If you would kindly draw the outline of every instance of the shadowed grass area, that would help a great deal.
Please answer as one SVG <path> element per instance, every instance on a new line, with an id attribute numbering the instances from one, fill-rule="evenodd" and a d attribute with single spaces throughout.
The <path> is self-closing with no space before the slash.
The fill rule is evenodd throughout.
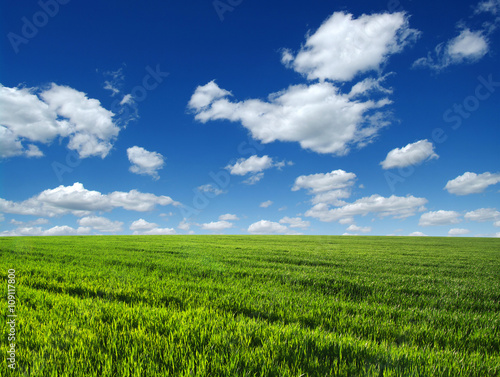
<path id="1" fill-rule="evenodd" d="M 0 375 L 53 376 L 365 376 L 496 376 L 500 374 L 500 243 L 499 239 L 389 237 L 280 236 L 88 236 L 84 237 L 28 237 L 0 238 L 0 262 L 3 298 L 7 293 L 7 269 L 16 269 L 17 320 L 16 359 L 17 370 L 12 374 L 3 360 Z M 8 349 L 6 334 L 1 341 L 1 352 L 5 355 Z M 7 320 L 7 303 L 4 298 L 4 324 Z"/>

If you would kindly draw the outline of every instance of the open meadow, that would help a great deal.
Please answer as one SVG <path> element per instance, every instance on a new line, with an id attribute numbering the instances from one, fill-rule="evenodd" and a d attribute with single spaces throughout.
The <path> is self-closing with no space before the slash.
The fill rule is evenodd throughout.
<path id="1" fill-rule="evenodd" d="M 0 261 L 3 297 L 1 307 L 4 324 L 8 321 L 8 270 L 15 269 L 16 369 L 11 371 L 3 355 L 0 376 L 138 376 L 310 376 L 500 376 L 500 239 L 472 238 L 307 236 L 77 236 L 71 237 L 0 237 Z M 7 330 L 3 330 L 1 342 L 1 355 L 8 354 Z"/>

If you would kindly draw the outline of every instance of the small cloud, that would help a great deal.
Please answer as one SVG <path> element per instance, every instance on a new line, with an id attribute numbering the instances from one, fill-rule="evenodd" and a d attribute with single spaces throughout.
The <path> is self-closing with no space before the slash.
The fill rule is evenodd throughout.
<path id="1" fill-rule="evenodd" d="M 459 217 L 461 217 L 459 213 L 455 211 L 450 211 L 438 210 L 440 211 L 429 212 L 422 214 L 418 224 L 421 226 L 428 226 L 445 225 L 456 224 L 462 221 Z"/>
<path id="2" fill-rule="evenodd" d="M 421 140 L 414 143 L 409 144 L 402 148 L 396 148 L 390 151 L 386 157 L 386 159 L 380 163 L 382 165 L 383 169 L 400 168 L 419 164 L 427 160 L 427 161 L 439 158 L 439 156 L 435 153 L 433 144 L 427 140 Z"/>
<path id="3" fill-rule="evenodd" d="M 211 184 L 204 184 L 206 185 L 199 186 L 198 189 L 199 191 L 207 193 L 211 193 L 215 196 L 221 195 L 222 194 L 226 192 L 214 186 Z"/>
<path id="4" fill-rule="evenodd" d="M 368 233 L 372 231 L 372 228 L 370 227 L 360 227 L 354 224 L 351 224 L 347 229 L 348 232 L 357 232 Z"/>
<path id="5" fill-rule="evenodd" d="M 471 172 L 467 172 L 462 175 L 452 180 L 448 181 L 444 189 L 448 191 L 449 193 L 462 196 L 471 194 L 482 193 L 487 187 L 491 185 L 495 185 L 500 182 L 500 173 L 494 173 L 486 172 L 482 174 L 478 174 Z"/>
<path id="6" fill-rule="evenodd" d="M 132 165 L 129 169 L 132 173 L 144 175 L 148 175 L 152 176 L 154 180 L 159 180 L 158 170 L 162 169 L 164 165 L 164 157 L 160 153 L 154 152 L 150 152 L 141 147 L 135 146 L 127 149 L 128 158 Z"/>
<path id="7" fill-rule="evenodd" d="M 440 43 L 435 47 L 434 54 L 429 53 L 427 57 L 422 57 L 414 62 L 413 67 L 427 67 L 437 71 L 441 70 L 449 66 L 464 63 L 473 63 L 479 60 L 487 54 L 489 50 L 488 41 L 483 31 L 473 31 L 466 28 L 461 31 L 459 35 L 445 43 Z"/>
<path id="8" fill-rule="evenodd" d="M 232 214 L 224 214 L 219 216 L 219 220 L 224 221 L 236 221 L 240 219 L 236 216 L 237 215 Z"/>
<path id="9" fill-rule="evenodd" d="M 285 217 L 280 220 L 279 221 L 280 224 L 288 224 L 290 228 L 300 228 L 305 229 L 309 227 L 311 222 L 302 220 L 300 217 L 291 218 L 289 217 Z"/>
<path id="10" fill-rule="evenodd" d="M 201 229 L 205 230 L 216 231 L 221 231 L 225 229 L 233 228 L 233 224 L 227 221 L 218 221 L 216 222 L 205 223 L 201 225 Z"/>
<path id="11" fill-rule="evenodd" d="M 470 230 L 466 229 L 458 228 L 454 228 L 449 230 L 448 235 L 452 236 L 456 236 L 465 235 L 470 233 Z"/>
<path id="12" fill-rule="evenodd" d="M 269 200 L 264 202 L 263 202 L 258 206 L 262 208 L 267 208 L 273 204 L 273 201 Z"/>
<path id="13" fill-rule="evenodd" d="M 414 237 L 423 237 L 427 236 L 427 235 L 421 232 L 417 231 L 415 232 L 413 232 L 409 234 L 409 236 Z"/>

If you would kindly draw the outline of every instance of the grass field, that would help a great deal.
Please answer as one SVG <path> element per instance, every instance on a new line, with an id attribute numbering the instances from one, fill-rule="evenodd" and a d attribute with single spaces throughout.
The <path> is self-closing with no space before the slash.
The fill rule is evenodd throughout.
<path id="1" fill-rule="evenodd" d="M 387 237 L 259 236 L 91 236 L 85 237 L 28 237 L 0 238 L 0 259 L 3 299 L 1 305 L 4 324 L 7 320 L 8 269 L 15 269 L 16 307 L 16 371 L 9 370 L 6 360 L 8 351 L 7 330 L 2 332 L 0 376 L 7 376 L 304 376 L 500 376 L 500 239 Z"/>

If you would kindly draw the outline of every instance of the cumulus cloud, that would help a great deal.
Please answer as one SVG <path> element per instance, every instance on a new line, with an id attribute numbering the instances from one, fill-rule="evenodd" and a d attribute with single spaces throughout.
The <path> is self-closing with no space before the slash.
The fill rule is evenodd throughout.
<path id="1" fill-rule="evenodd" d="M 270 168 L 274 167 L 281 168 L 287 164 L 283 161 L 281 162 L 274 162 L 272 158 L 266 155 L 259 157 L 257 155 L 253 155 L 246 159 L 242 157 L 232 165 L 230 164 L 225 167 L 228 169 L 232 175 L 238 175 L 243 176 L 248 174 L 252 174 L 250 178 L 244 182 L 252 185 L 262 179 L 264 175 L 263 171 Z"/>
<path id="2" fill-rule="evenodd" d="M 479 222 L 494 221 L 500 219 L 500 212 L 498 211 L 494 208 L 483 208 L 468 212 L 463 216 L 466 220 Z"/>
<path id="3" fill-rule="evenodd" d="M 141 232 L 136 231 L 134 234 L 135 235 L 141 234 L 142 235 L 175 235 L 176 233 L 175 229 L 171 228 L 153 228 L 153 229 Z"/>
<path id="4" fill-rule="evenodd" d="M 130 225 L 129 229 L 133 231 L 144 231 L 153 229 L 158 227 L 158 224 L 154 223 L 150 223 L 142 218 L 140 219 L 135 221 Z"/>
<path id="5" fill-rule="evenodd" d="M 483 192 L 488 186 L 496 184 L 500 182 L 500 173 L 494 173 L 486 172 L 482 174 L 478 174 L 471 172 L 467 172 L 462 175 L 452 180 L 448 181 L 444 189 L 446 189 L 449 193 L 457 195 L 465 195 Z"/>
<path id="6" fill-rule="evenodd" d="M 356 179 L 356 174 L 339 169 L 328 173 L 322 173 L 307 175 L 303 175 L 296 178 L 292 191 L 297 191 L 301 189 L 307 190 L 310 195 L 313 195 L 313 199 L 310 201 L 314 204 L 330 204 L 338 206 L 346 204 L 341 199 L 349 198 L 351 194 L 351 188 L 354 184 Z"/>
<path id="7" fill-rule="evenodd" d="M 117 221 L 112 221 L 104 217 L 94 216 L 88 216 L 77 220 L 78 224 L 82 227 L 90 228 L 101 232 L 110 233 L 116 233 L 122 231 L 123 222 Z"/>
<path id="8" fill-rule="evenodd" d="M 470 230 L 461 228 L 454 228 L 449 230 L 448 235 L 452 236 L 456 236 L 465 235 L 470 233 Z"/>
<path id="9" fill-rule="evenodd" d="M 142 193 L 136 190 L 132 190 L 128 192 L 122 192 L 116 191 L 109 194 L 103 194 L 97 191 L 93 191 L 85 189 L 82 183 L 77 182 L 70 186 L 60 186 L 54 189 L 48 189 L 33 197 L 21 202 L 16 202 L 10 201 L 0 198 L 0 211 L 6 213 L 50 217 L 61 216 L 70 213 L 76 216 L 89 216 L 92 212 L 99 211 L 110 211 L 115 208 L 122 208 L 128 210 L 142 212 L 151 211 L 158 205 L 164 206 L 169 205 L 179 205 L 180 203 L 173 201 L 169 196 L 158 196 L 148 193 Z"/>
<path id="10" fill-rule="evenodd" d="M 206 184 L 204 185 L 200 186 L 199 185 L 198 190 L 205 193 L 213 194 L 214 197 L 222 194 L 226 192 L 218 188 L 211 184 Z"/>
<path id="11" fill-rule="evenodd" d="M 440 211 L 429 212 L 422 214 L 418 224 L 421 226 L 425 226 L 446 225 L 455 224 L 461 222 L 460 215 L 458 212 L 452 211 L 438 210 Z"/>
<path id="12" fill-rule="evenodd" d="M 201 229 L 205 230 L 216 231 L 221 231 L 225 229 L 233 228 L 233 224 L 227 221 L 223 220 L 221 221 L 213 222 L 201 224 Z"/>
<path id="13" fill-rule="evenodd" d="M 266 220 L 261 220 L 254 223 L 249 226 L 248 232 L 252 234 L 262 235 L 267 234 L 298 234 L 290 231 L 287 226 L 274 222 Z"/>
<path id="14" fill-rule="evenodd" d="M 230 93 L 222 89 L 220 93 L 226 93 L 224 97 L 217 97 L 205 107 L 196 107 L 190 100 L 190 107 L 195 113 L 195 119 L 203 123 L 210 121 L 224 119 L 234 122 L 239 122 L 250 131 L 253 138 L 259 140 L 263 143 L 269 143 L 277 140 L 282 141 L 299 142 L 302 148 L 312 150 L 319 153 L 329 153 L 339 155 L 346 155 L 352 146 L 362 147 L 372 140 L 380 129 L 389 124 L 384 113 L 377 110 L 391 103 L 389 99 L 383 98 L 376 101 L 372 100 L 352 100 L 349 95 L 340 93 L 340 89 L 328 82 L 322 82 L 309 85 L 294 85 L 280 92 L 269 95 L 267 102 L 259 99 L 251 99 L 240 102 L 233 102 L 228 99 Z M 216 86 L 215 82 L 211 82 L 203 86 L 198 87 L 193 96 L 205 91 L 207 86 Z"/>
<path id="15" fill-rule="evenodd" d="M 129 229 L 134 231 L 132 235 L 172 235 L 177 233 L 173 228 L 159 228 L 156 223 L 151 223 L 141 218 L 141 219 L 135 221 L 130 225 Z"/>
<path id="16" fill-rule="evenodd" d="M 184 219 L 178 224 L 177 228 L 185 231 L 189 231 L 191 226 L 191 224 L 186 220 L 188 219 Z"/>
<path id="17" fill-rule="evenodd" d="M 357 74 L 369 71 L 378 71 L 391 55 L 400 52 L 411 41 L 415 40 L 419 33 L 409 27 L 408 17 L 403 12 L 366 15 L 355 18 L 350 14 L 342 12 L 334 12 L 315 32 L 308 35 L 305 43 L 295 56 L 288 48 L 282 52 L 282 63 L 307 77 L 310 80 L 318 79 L 322 80 L 351 81 Z"/>
<path id="18" fill-rule="evenodd" d="M 410 232 L 409 236 L 414 237 L 426 237 L 427 235 L 419 231 L 416 231 L 411 233 Z"/>
<path id="19" fill-rule="evenodd" d="M 338 221 L 342 223 L 347 223 L 352 222 L 353 217 L 358 215 L 365 216 L 371 213 L 377 214 L 380 217 L 390 217 L 402 219 L 415 215 L 416 212 L 425 210 L 424 206 L 427 202 L 427 199 L 412 196 L 400 197 L 393 195 L 388 198 L 377 195 L 373 195 L 359 199 L 352 203 L 348 203 L 341 207 L 332 209 L 325 203 L 316 204 L 305 213 L 306 216 L 316 218 L 324 222 L 329 222 Z"/>
<path id="20" fill-rule="evenodd" d="M 226 221 L 236 221 L 240 219 L 236 216 L 237 215 L 232 214 L 224 214 L 219 216 L 219 220 Z"/>
<path id="21" fill-rule="evenodd" d="M 385 160 L 381 162 L 383 169 L 400 168 L 412 165 L 416 165 L 422 163 L 423 161 L 440 158 L 435 152 L 433 144 L 427 140 L 421 140 L 414 143 L 411 143 L 401 148 L 395 148 L 388 153 Z"/>
<path id="22" fill-rule="evenodd" d="M 85 94 L 67 86 L 60 86 L 53 83 L 48 89 L 42 90 L 38 88 L 9 88 L 0 84 L 0 147 L 0 157 L 6 158 L 16 156 L 40 157 L 42 153 L 38 147 L 32 143 L 48 144 L 57 138 L 68 138 L 68 148 L 77 151 L 81 158 L 95 156 L 106 157 L 112 148 L 112 143 L 118 135 L 119 129 L 114 123 L 113 118 L 114 114 L 102 107 L 98 100 L 90 98 Z"/>
<path id="23" fill-rule="evenodd" d="M 90 234 L 92 228 L 86 227 L 80 227 L 76 229 L 65 225 L 61 226 L 56 226 L 49 229 L 43 230 L 41 227 L 23 226 L 11 231 L 4 231 L 0 233 L 0 236 L 7 236 L 11 237 L 18 236 L 57 236 L 80 235 L 85 235 Z"/>
<path id="24" fill-rule="evenodd" d="M 160 153 L 156 152 L 150 152 L 143 148 L 138 146 L 134 146 L 127 149 L 127 154 L 128 158 L 132 165 L 129 169 L 132 173 L 152 176 L 155 180 L 159 179 L 158 170 L 162 169 L 164 165 L 164 157 Z"/>
<path id="25" fill-rule="evenodd" d="M 258 206 L 262 208 L 267 208 L 273 204 L 273 201 L 269 200 L 264 202 L 263 202 Z"/>
<path id="26" fill-rule="evenodd" d="M 368 233 L 372 231 L 372 228 L 370 227 L 361 227 L 354 224 L 352 224 L 347 228 L 347 232 L 357 232 Z"/>
<path id="27" fill-rule="evenodd" d="M 309 227 L 311 222 L 303 220 L 299 217 L 291 218 L 286 216 L 279 220 L 280 225 L 281 224 L 287 224 L 291 228 L 300 228 L 305 229 Z"/>
<path id="28" fill-rule="evenodd" d="M 467 63 L 472 63 L 477 61 L 487 54 L 489 50 L 488 41 L 483 31 L 474 31 L 466 28 L 461 31 L 459 35 L 445 43 L 438 44 L 435 48 L 434 53 L 429 53 L 427 57 L 423 57 L 415 61 L 413 67 L 427 67 L 436 70 L 440 70 L 454 64 Z"/>

